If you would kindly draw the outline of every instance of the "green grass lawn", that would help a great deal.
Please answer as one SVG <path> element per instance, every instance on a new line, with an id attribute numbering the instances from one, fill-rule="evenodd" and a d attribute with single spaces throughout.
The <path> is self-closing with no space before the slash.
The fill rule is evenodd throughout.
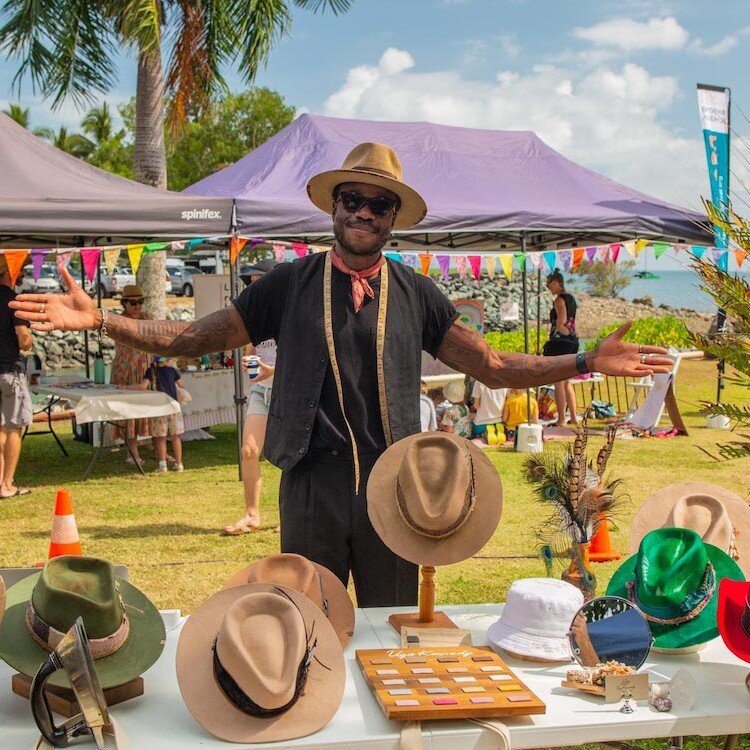
<path id="1" fill-rule="evenodd" d="M 263 463 L 262 531 L 242 537 L 222 537 L 218 530 L 242 515 L 242 493 L 235 462 L 235 431 L 229 425 L 213 430 L 217 440 L 188 443 L 185 447 L 185 473 L 139 476 L 117 452 L 103 456 L 89 482 L 80 481 L 92 451 L 89 446 L 71 441 L 68 425 L 59 425 L 71 457 L 64 458 L 49 434 L 25 441 L 17 482 L 34 487 L 31 496 L 0 500 L 0 567 L 31 565 L 46 558 L 56 488 L 63 486 L 71 491 L 84 552 L 129 565 L 131 580 L 146 592 L 159 608 L 179 608 L 186 614 L 217 589 L 241 566 L 279 550 L 279 536 L 272 531 L 278 522 L 277 496 L 280 472 L 268 463 Z M 730 433 L 705 429 L 698 401 L 712 398 L 715 391 L 715 362 L 687 361 L 680 366 L 676 396 L 691 435 L 667 440 L 652 439 L 618 440 L 609 467 L 613 475 L 624 478 L 629 497 L 617 516 L 613 541 L 621 551 L 627 551 L 628 528 L 635 511 L 649 494 L 668 484 L 692 480 L 714 482 L 746 497 L 750 488 L 750 457 L 716 463 L 698 448 L 715 451 L 714 445 L 738 437 Z M 503 517 L 492 539 L 476 558 L 437 571 L 437 602 L 453 604 L 502 601 L 511 582 L 517 578 L 544 575 L 534 529 L 547 515 L 522 477 L 523 456 L 505 449 L 494 449 L 488 452 L 503 478 Z M 601 593 L 617 563 L 594 566 Z M 718 740 L 691 738 L 689 750 L 719 747 Z M 729 386 L 726 400 L 746 401 L 747 394 Z M 594 455 L 602 443 L 602 437 L 591 437 L 589 452 Z M 562 451 L 562 443 L 553 441 L 544 450 Z M 742 746 L 750 749 L 750 740 L 742 739 Z M 656 743 L 641 743 L 646 747 L 660 747 Z"/>

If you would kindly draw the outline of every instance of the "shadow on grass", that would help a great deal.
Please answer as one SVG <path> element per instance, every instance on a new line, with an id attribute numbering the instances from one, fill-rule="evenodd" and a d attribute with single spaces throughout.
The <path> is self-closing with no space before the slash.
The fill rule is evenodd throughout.
<path id="1" fill-rule="evenodd" d="M 217 530 L 180 523 L 170 523 L 158 524 L 154 523 L 122 527 L 118 527 L 114 525 L 82 526 L 78 527 L 80 533 L 89 536 L 94 539 L 113 538 L 137 538 L 155 536 L 219 535 Z M 49 538 L 49 530 L 29 531 L 20 532 L 21 536 L 28 538 Z"/>

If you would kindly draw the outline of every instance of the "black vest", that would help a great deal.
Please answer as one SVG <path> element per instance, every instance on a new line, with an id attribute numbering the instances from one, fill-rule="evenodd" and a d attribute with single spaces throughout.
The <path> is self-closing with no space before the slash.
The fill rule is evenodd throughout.
<path id="1" fill-rule="evenodd" d="M 293 262 L 283 315 L 279 327 L 277 359 L 263 454 L 270 462 L 284 470 L 291 469 L 308 451 L 326 370 L 330 365 L 323 320 L 323 284 L 325 253 L 318 253 Z M 389 283 L 388 308 L 384 352 L 384 375 L 392 443 L 421 430 L 419 405 L 423 322 L 420 307 L 413 303 L 417 296 L 415 271 L 403 264 L 386 260 L 389 265 Z M 380 411 L 379 403 L 373 403 L 370 408 Z"/>

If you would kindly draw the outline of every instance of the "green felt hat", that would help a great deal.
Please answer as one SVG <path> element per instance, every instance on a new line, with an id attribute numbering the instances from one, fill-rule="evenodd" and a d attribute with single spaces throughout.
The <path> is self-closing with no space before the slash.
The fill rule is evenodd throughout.
<path id="1" fill-rule="evenodd" d="M 627 558 L 611 578 L 606 594 L 620 596 L 635 603 L 645 615 L 655 639 L 654 647 L 662 650 L 683 649 L 698 646 L 718 637 L 717 612 L 719 581 L 725 578 L 744 582 L 745 577 L 738 565 L 728 554 L 713 545 L 703 542 L 697 532 L 682 528 L 668 527 L 654 530 L 643 537 L 637 554 Z"/>
<path id="2" fill-rule="evenodd" d="M 100 683 L 104 689 L 124 684 L 141 675 L 157 660 L 163 649 L 165 640 L 165 629 L 160 613 L 143 593 L 126 581 L 115 576 L 114 567 L 110 562 L 90 557 L 62 556 L 50 559 L 40 573 L 29 576 L 8 589 L 5 615 L 0 625 L 0 658 L 20 673 L 32 678 L 59 640 L 59 634 L 65 634 L 79 615 L 83 619 Z M 67 677 L 61 670 L 48 680 L 53 686 L 69 687 Z"/>

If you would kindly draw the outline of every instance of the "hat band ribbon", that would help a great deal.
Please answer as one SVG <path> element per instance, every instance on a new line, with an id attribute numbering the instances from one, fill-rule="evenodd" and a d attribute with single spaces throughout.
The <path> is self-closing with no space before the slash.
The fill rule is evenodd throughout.
<path id="1" fill-rule="evenodd" d="M 47 623 L 41 618 L 30 600 L 27 607 L 25 617 L 25 625 L 33 640 L 47 652 L 52 652 L 56 650 L 61 640 L 65 637 L 66 633 L 59 631 Z M 129 621 L 124 610 L 121 623 L 116 632 L 102 638 L 89 638 L 88 643 L 93 660 L 109 656 L 116 652 L 127 640 L 129 633 Z"/>
<path id="2" fill-rule="evenodd" d="M 404 494 L 397 477 L 396 484 L 396 494 L 398 511 L 406 525 L 412 530 L 421 535 L 434 539 L 442 539 L 450 536 L 463 526 L 469 518 L 474 508 L 475 500 L 475 489 L 474 468 L 471 456 L 462 448 L 464 456 L 468 463 L 470 474 L 470 479 L 459 516 L 454 523 L 444 529 L 429 529 L 417 523 L 410 513 Z"/>
<path id="3" fill-rule="evenodd" d="M 635 578 L 627 583 L 628 599 L 639 607 L 648 621 L 660 625 L 678 625 L 695 619 L 712 599 L 716 589 L 716 577 L 714 568 L 711 563 L 707 563 L 706 570 L 700 585 L 697 589 L 689 594 L 680 604 L 673 607 L 646 607 L 639 600 L 637 594 L 637 582 Z"/>
<path id="4" fill-rule="evenodd" d="M 382 169 L 370 166 L 366 166 L 362 167 L 358 166 L 353 166 L 349 171 L 354 171 L 366 173 L 373 173 L 400 182 L 395 174 Z"/>
<path id="5" fill-rule="evenodd" d="M 305 687 L 311 663 L 317 640 L 306 649 L 305 655 L 298 668 L 294 693 L 290 701 L 280 707 L 272 709 L 264 708 L 250 698 L 239 686 L 222 664 L 218 656 L 215 639 L 212 647 L 213 655 L 213 667 L 214 675 L 221 690 L 234 706 L 248 715 L 259 718 L 267 718 L 281 715 L 294 706 L 299 699 Z"/>

